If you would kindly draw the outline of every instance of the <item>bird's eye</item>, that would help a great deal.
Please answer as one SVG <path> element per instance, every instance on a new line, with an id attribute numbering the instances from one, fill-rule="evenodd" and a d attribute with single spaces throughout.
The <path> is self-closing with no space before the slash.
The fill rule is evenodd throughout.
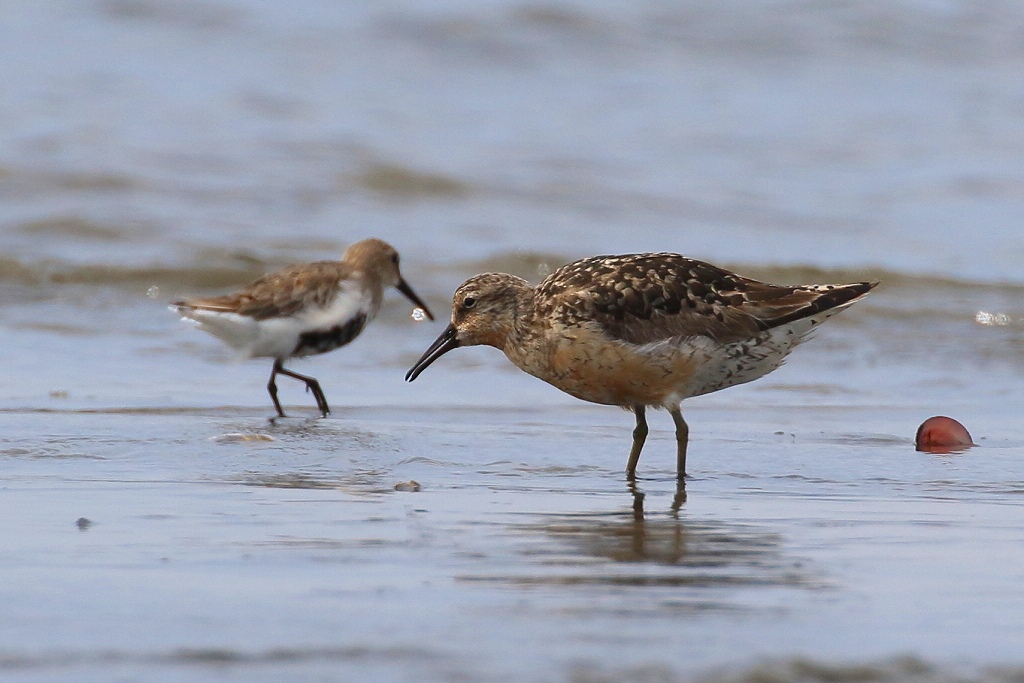
<path id="1" fill-rule="evenodd" d="M 399 265 L 399 254 L 395 253 L 390 257 L 391 262 L 395 265 Z"/>
<path id="2" fill-rule="evenodd" d="M 463 302 L 463 309 L 470 309 L 474 307 L 476 303 L 476 299 L 472 297 L 466 297 Z"/>

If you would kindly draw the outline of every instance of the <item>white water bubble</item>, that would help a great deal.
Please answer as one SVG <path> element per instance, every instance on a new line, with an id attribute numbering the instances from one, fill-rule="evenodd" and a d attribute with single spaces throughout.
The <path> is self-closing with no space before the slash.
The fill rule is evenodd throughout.
<path id="1" fill-rule="evenodd" d="M 154 299 L 158 297 L 160 293 L 159 287 L 157 285 L 153 285 L 148 288 L 146 292 L 146 296 L 151 299 Z"/>
<path id="2" fill-rule="evenodd" d="M 1013 321 L 1012 317 L 1004 313 L 994 313 L 986 311 L 979 311 L 975 316 L 975 321 L 981 325 L 990 326 L 1005 326 L 1010 325 Z"/>
<path id="3" fill-rule="evenodd" d="M 417 307 L 412 311 L 411 316 L 416 322 L 421 322 L 427 318 L 426 312 L 421 308 Z"/>

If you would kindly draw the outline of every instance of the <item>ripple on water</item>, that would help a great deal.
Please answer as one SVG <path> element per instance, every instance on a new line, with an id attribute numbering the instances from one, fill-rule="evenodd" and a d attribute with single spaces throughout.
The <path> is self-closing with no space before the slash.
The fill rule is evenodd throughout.
<path id="1" fill-rule="evenodd" d="M 249 473 L 233 481 L 244 486 L 285 489 L 334 490 L 349 494 L 365 495 L 395 492 L 394 484 L 385 481 L 385 472 L 365 471 L 342 476 L 321 475 L 308 472 L 295 472 Z"/>
<path id="2" fill-rule="evenodd" d="M 709 671 L 695 678 L 691 675 L 681 675 L 673 667 L 663 664 L 644 664 L 618 668 L 606 667 L 578 661 L 572 668 L 571 680 L 575 683 L 597 683 L 655 681 L 670 683 L 695 680 L 701 683 L 1017 683 L 1024 675 L 1024 669 L 1011 667 L 961 668 L 937 665 L 912 656 L 903 656 L 879 660 L 857 661 L 831 661 L 798 657 L 767 660 L 744 666 L 737 666 Z"/>

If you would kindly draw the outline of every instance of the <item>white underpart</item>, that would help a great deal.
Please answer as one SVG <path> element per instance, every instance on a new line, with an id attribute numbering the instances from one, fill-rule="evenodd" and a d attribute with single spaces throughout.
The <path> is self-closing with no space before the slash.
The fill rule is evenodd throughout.
<path id="1" fill-rule="evenodd" d="M 291 356 L 297 345 L 301 334 L 316 331 L 325 331 L 347 322 L 362 313 L 366 316 L 368 322 L 374 318 L 377 312 L 370 292 L 363 290 L 356 281 L 344 280 L 339 283 L 339 290 L 328 306 L 301 310 L 292 316 L 271 318 L 260 320 L 230 312 L 189 308 L 185 306 L 176 307 L 183 319 L 194 323 L 199 329 L 220 339 L 247 358 L 267 357 L 284 359 Z"/>
<path id="2" fill-rule="evenodd" d="M 664 408 L 675 408 L 686 398 L 702 395 L 755 380 L 780 367 L 794 347 L 808 338 L 811 332 L 822 322 L 857 301 L 853 300 L 829 310 L 776 327 L 748 340 L 721 345 L 706 336 L 669 341 L 676 345 L 676 351 L 691 356 L 696 362 L 697 371 L 662 403 Z M 651 345 L 650 352 L 657 353 L 656 347 L 667 342 L 659 342 Z"/>

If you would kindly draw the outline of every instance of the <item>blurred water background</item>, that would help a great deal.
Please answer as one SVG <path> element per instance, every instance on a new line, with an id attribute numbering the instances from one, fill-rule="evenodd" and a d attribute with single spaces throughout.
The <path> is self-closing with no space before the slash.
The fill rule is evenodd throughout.
<path id="1" fill-rule="evenodd" d="M 0 676 L 13 680 L 440 680 L 521 681 L 830 680 L 1021 680 L 1024 624 L 1024 438 L 1020 434 L 1024 361 L 1024 5 L 1007 0 L 569 2 L 537 1 L 0 0 L 0 515 Z M 321 422 L 298 385 L 281 381 L 282 399 L 297 417 L 271 426 L 265 362 L 237 362 L 216 341 L 180 324 L 165 303 L 181 295 L 220 293 L 285 263 L 334 257 L 366 235 L 387 239 L 402 252 L 405 277 L 444 320 L 454 287 L 478 271 L 507 270 L 536 281 L 562 263 L 597 253 L 677 251 L 774 282 L 882 280 L 871 297 L 830 322 L 778 372 L 759 382 L 686 403 L 691 428 L 690 501 L 671 516 L 673 445 L 668 416 L 656 414 L 641 466 L 648 516 L 637 520 L 622 475 L 633 418 L 608 408 L 584 405 L 521 373 L 489 348 L 456 351 L 408 386 L 401 376 L 442 327 L 411 321 L 407 302 L 393 292 L 379 320 L 348 348 L 295 366 L 320 378 L 335 413 Z M 980 446 L 958 456 L 915 454 L 911 437 L 922 419 L 941 412 L 962 419 Z M 420 492 L 393 489 L 413 478 Z"/>

